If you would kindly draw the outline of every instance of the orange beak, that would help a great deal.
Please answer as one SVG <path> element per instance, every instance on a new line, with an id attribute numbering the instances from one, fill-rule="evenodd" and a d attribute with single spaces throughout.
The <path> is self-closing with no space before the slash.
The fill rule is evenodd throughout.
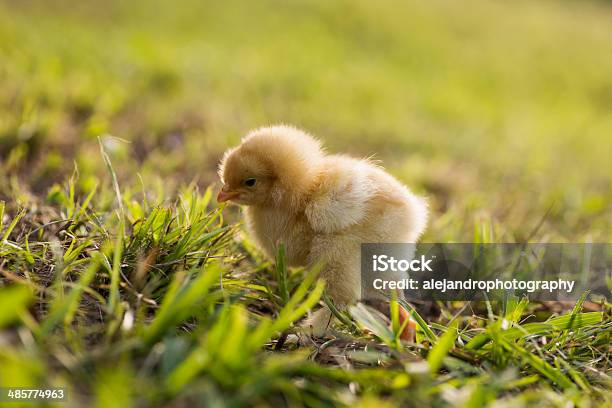
<path id="1" fill-rule="evenodd" d="M 237 197 L 239 194 L 238 192 L 225 190 L 226 189 L 221 189 L 223 190 L 220 190 L 217 197 L 217 201 L 218 203 L 222 203 L 230 200 Z"/>

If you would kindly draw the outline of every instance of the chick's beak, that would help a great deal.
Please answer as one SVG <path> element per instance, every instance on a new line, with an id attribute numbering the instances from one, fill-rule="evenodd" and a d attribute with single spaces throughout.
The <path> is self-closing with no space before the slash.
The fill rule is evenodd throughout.
<path id="1" fill-rule="evenodd" d="M 217 202 L 220 203 L 225 202 L 237 197 L 239 194 L 238 192 L 226 190 L 225 187 L 219 191 L 217 198 Z"/>

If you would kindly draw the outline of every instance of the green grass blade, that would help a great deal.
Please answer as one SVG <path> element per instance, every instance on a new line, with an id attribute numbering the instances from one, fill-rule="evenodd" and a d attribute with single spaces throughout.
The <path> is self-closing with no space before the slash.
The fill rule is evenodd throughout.
<path id="1" fill-rule="evenodd" d="M 154 342 L 170 331 L 174 329 L 175 325 L 186 319 L 189 315 L 195 313 L 198 309 L 194 309 L 201 300 L 205 298 L 213 284 L 219 281 L 222 271 L 218 265 L 214 264 L 203 267 L 193 280 L 184 285 L 180 277 L 175 278 L 163 301 L 161 306 L 150 326 L 145 330 L 144 339 L 149 344 Z"/>
<path id="2" fill-rule="evenodd" d="M 403 299 L 398 299 L 398 301 L 402 307 L 404 307 L 416 322 L 427 338 L 433 345 L 438 341 L 438 337 L 435 334 L 431 329 L 427 323 L 419 314 L 408 302 Z"/>
<path id="3" fill-rule="evenodd" d="M 454 322 L 438 340 L 429 352 L 427 357 L 427 361 L 429 366 L 430 372 L 433 375 L 438 372 L 442 365 L 444 359 L 450 350 L 454 347 L 456 339 L 458 335 L 457 326 Z"/>
<path id="4" fill-rule="evenodd" d="M 26 311 L 29 305 L 34 299 L 32 291 L 30 288 L 24 285 L 15 285 L 10 287 L 0 288 L 0 329 L 9 325 L 19 320 L 21 314 Z"/>
<path id="5" fill-rule="evenodd" d="M 556 331 L 570 330 L 574 330 L 602 323 L 603 317 L 603 312 L 586 312 L 588 313 L 570 314 L 553 318 L 543 323 L 529 323 L 500 332 L 504 338 L 509 341 L 532 335 L 549 335 Z M 493 339 L 489 333 L 481 333 L 470 340 L 466 346 L 467 349 L 476 350 L 481 348 Z"/>
<path id="6" fill-rule="evenodd" d="M 108 306 L 109 313 L 113 314 L 120 298 L 119 289 L 121 276 L 120 276 L 122 261 L 124 234 L 124 220 L 123 217 L 120 221 L 115 242 L 113 253 L 113 262 L 110 277 L 110 292 Z"/>

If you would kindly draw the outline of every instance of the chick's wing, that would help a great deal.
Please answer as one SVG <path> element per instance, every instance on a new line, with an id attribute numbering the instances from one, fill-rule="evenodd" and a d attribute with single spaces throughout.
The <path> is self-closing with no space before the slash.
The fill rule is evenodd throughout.
<path id="1" fill-rule="evenodd" d="M 328 158 L 325 166 L 319 175 L 315 189 L 305 211 L 308 220 L 314 230 L 323 233 L 333 233 L 358 223 L 364 218 L 368 199 L 372 196 L 374 188 L 372 181 L 368 178 L 368 165 L 364 161 L 338 156 L 333 156 Z"/>

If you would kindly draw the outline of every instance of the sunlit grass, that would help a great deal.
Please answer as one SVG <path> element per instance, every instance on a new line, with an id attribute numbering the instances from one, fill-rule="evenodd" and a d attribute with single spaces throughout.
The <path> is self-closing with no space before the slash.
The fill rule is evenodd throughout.
<path id="1" fill-rule="evenodd" d="M 72 406 L 143 406 L 177 404 L 355 406 L 406 405 L 506 406 L 610 404 L 610 306 L 580 302 L 561 311 L 515 298 L 501 304 L 443 304 L 439 320 L 420 315 L 405 302 L 417 323 L 416 344 L 401 343 L 397 315 L 389 320 L 367 305 L 334 312 L 339 320 L 334 337 L 299 347 L 295 340 L 295 323 L 317 302 L 330 304 L 315 271 L 289 270 L 280 252 L 276 260 L 265 260 L 240 228 L 238 213 L 212 205 L 216 165 L 222 151 L 252 127 L 281 121 L 301 126 L 321 137 L 331 150 L 374 157 L 417 192 L 427 195 L 433 215 L 424 240 L 431 242 L 559 242 L 610 241 L 612 228 L 612 75 L 610 7 L 606 2 L 467 2 L 267 1 L 250 3 L 227 1 L 65 3 L 0 1 L 0 386 L 64 386 Z"/>

